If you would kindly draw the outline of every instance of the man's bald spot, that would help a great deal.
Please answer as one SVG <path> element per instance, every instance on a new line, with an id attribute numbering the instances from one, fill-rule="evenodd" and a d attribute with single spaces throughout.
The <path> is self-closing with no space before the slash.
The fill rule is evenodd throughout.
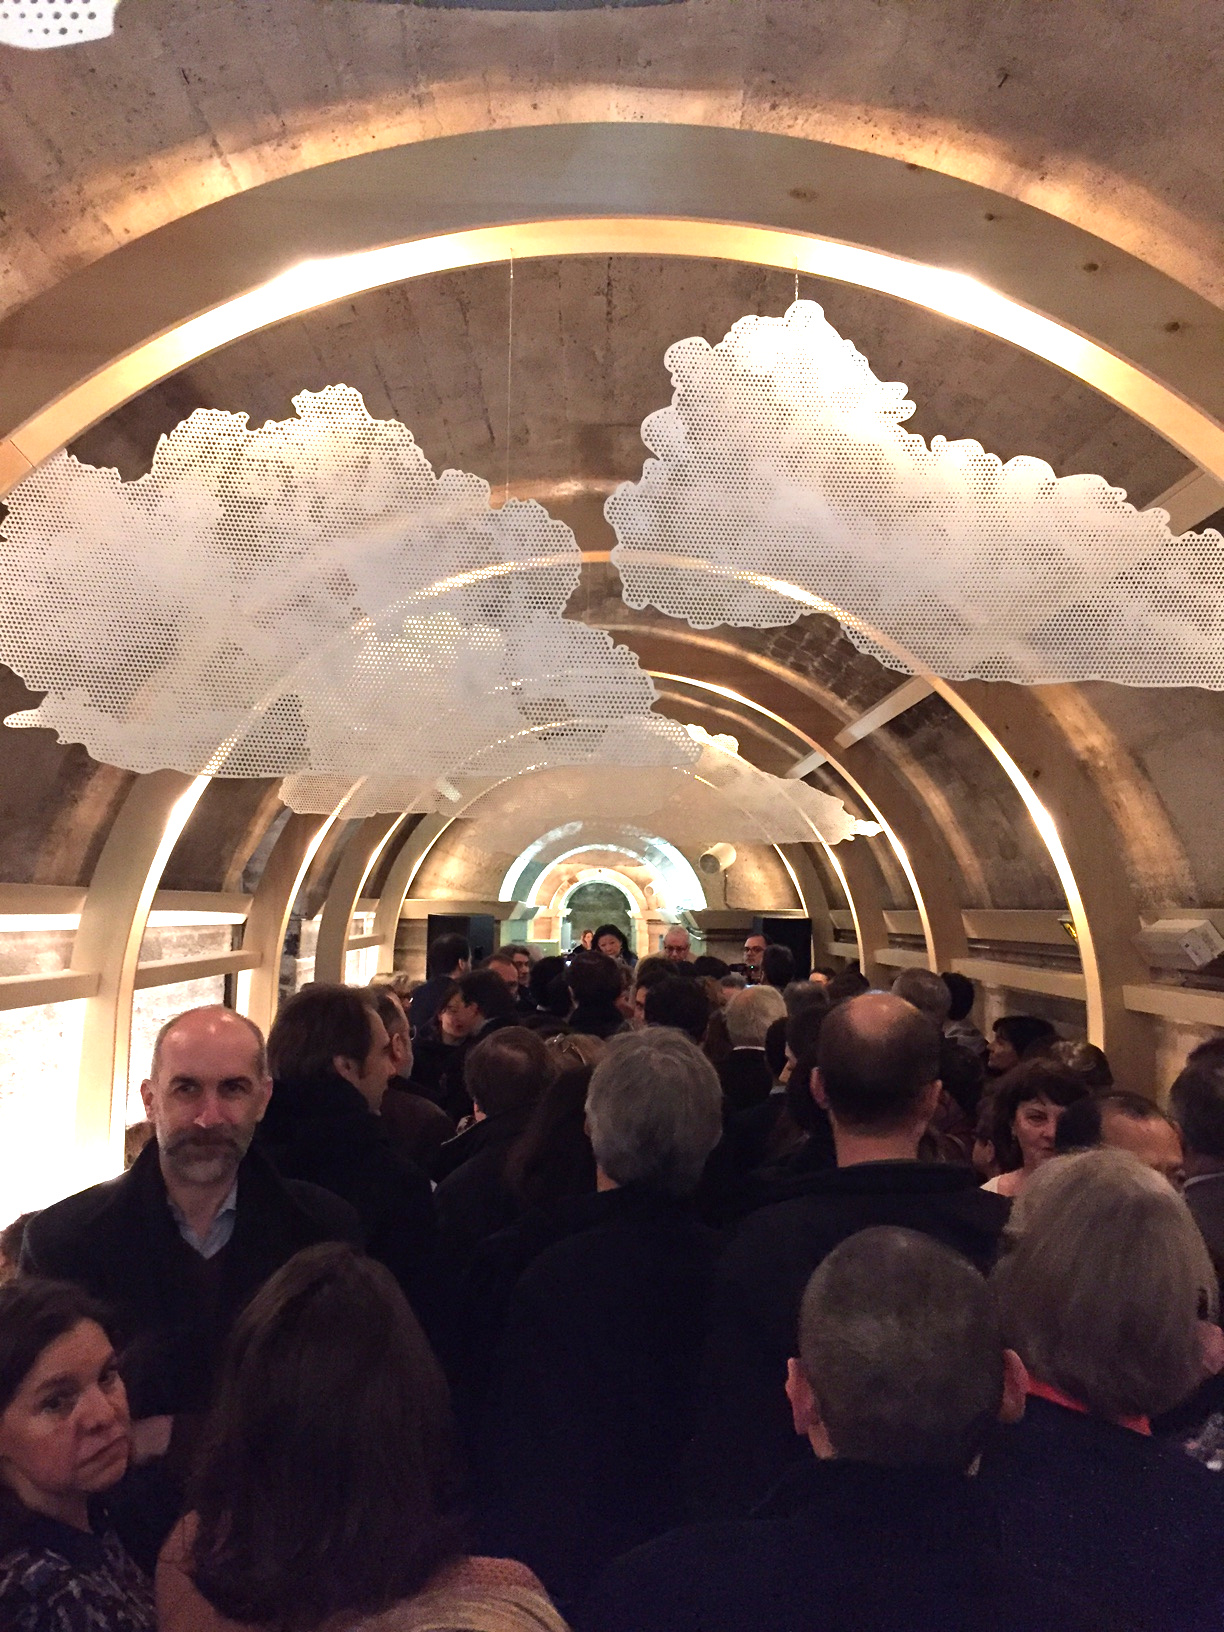
<path id="1" fill-rule="evenodd" d="M 255 1049 L 253 1075 L 257 1080 L 267 1077 L 267 1056 L 265 1040 L 259 1027 L 251 1019 L 221 1005 L 209 1005 L 185 1011 L 166 1022 L 159 1031 L 154 1043 L 149 1075 L 151 1080 L 156 1080 L 160 1068 L 162 1047 L 167 1038 L 179 1027 L 199 1017 L 212 1017 L 213 1028 L 238 1023 L 248 1031 L 253 1041 Z"/>
<path id="2" fill-rule="evenodd" d="M 889 993 L 868 993 L 833 1007 L 821 1027 L 818 1058 L 820 1077 L 831 1111 L 848 1126 L 883 1127 L 898 1124 L 911 1114 L 924 1087 L 939 1078 L 940 1031 L 933 1021 L 904 1000 Z"/>

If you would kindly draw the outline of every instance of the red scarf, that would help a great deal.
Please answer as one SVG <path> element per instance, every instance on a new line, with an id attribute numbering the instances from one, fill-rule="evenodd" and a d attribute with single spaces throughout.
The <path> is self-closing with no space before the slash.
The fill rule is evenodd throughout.
<path id="1" fill-rule="evenodd" d="M 1081 1414 L 1092 1415 L 1088 1407 L 1056 1387 L 1041 1381 L 1030 1375 L 1027 1384 L 1027 1393 Z M 1141 1415 L 1121 1417 L 1110 1419 L 1117 1425 L 1140 1434 L 1151 1436 L 1150 1418 Z"/>

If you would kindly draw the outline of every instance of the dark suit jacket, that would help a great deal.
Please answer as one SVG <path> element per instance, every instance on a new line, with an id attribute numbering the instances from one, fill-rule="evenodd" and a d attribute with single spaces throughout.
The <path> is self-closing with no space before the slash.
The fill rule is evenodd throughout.
<path id="1" fill-rule="evenodd" d="M 970 1477 L 940 1468 L 889 1468 L 838 1460 L 820 1462 L 805 1450 L 805 1458 L 759 1516 L 680 1529 L 629 1554 L 610 1567 L 575 1622 L 580 1632 L 985 1632 L 1121 1632 L 1129 1623 L 1100 1616 L 1081 1594 L 1060 1592 L 1045 1581 L 1037 1561 L 1000 1549 L 992 1515 Z"/>
<path id="2" fill-rule="evenodd" d="M 416 988 L 411 995 L 409 1007 L 409 1019 L 418 1032 L 435 1020 L 443 992 L 455 976 L 435 976 L 429 978 Z"/>
<path id="3" fill-rule="evenodd" d="M 767 1100 L 773 1087 L 773 1076 L 762 1049 L 748 1048 L 736 1048 L 717 1069 L 724 1096 L 727 1116 L 733 1116 Z"/>
<path id="4" fill-rule="evenodd" d="M 200 1413 L 207 1407 L 220 1350 L 241 1309 L 276 1270 L 302 1248 L 329 1239 L 363 1244 L 359 1218 L 343 1200 L 311 1184 L 282 1180 L 257 1151 L 250 1151 L 239 1167 L 235 1231 L 223 1255 L 215 1303 L 201 1295 L 201 1258 L 181 1237 L 168 1204 L 156 1143 L 151 1141 L 128 1173 L 68 1198 L 38 1214 L 27 1229 L 21 1267 L 31 1273 L 67 1280 L 84 1288 L 113 1311 L 133 1418 Z"/>
<path id="5" fill-rule="evenodd" d="M 798 1308 L 809 1276 L 835 1246 L 861 1229 L 891 1224 L 923 1232 L 962 1253 L 984 1271 L 990 1268 L 1011 1203 L 982 1189 L 973 1170 L 941 1163 L 884 1161 L 812 1173 L 803 1181 L 805 1193 L 753 1212 L 740 1227 L 716 1270 L 710 1313 L 710 1335 L 702 1373 L 700 1427 L 692 1468 L 694 1500 L 700 1516 L 744 1516 L 759 1502 L 800 1452 L 784 1393 L 787 1359 L 796 1352 Z"/>
<path id="6" fill-rule="evenodd" d="M 612 1001 L 605 1004 L 576 1005 L 569 1017 L 568 1022 L 571 1032 L 607 1039 L 631 1030 L 630 1024 Z"/>
<path id="7" fill-rule="evenodd" d="M 1184 1194 L 1186 1202 L 1199 1227 L 1213 1259 L 1218 1275 L 1224 1278 L 1224 1171 L 1193 1178 L 1187 1183 Z"/>
<path id="8" fill-rule="evenodd" d="M 429 1179 L 396 1151 L 387 1131 L 355 1086 L 332 1071 L 313 1079 L 278 1079 L 255 1143 L 284 1177 L 319 1185 L 348 1202 L 360 1218 L 369 1252 L 392 1270 L 424 1321 L 436 1297 L 436 1230 Z"/>
<path id="9" fill-rule="evenodd" d="M 1075 1582 L 1121 1624 L 1162 1631 L 1187 1625 L 1199 1606 L 1224 1604 L 1224 1480 L 1174 1446 L 1040 1399 L 1029 1398 L 1022 1423 L 997 1430 L 983 1458 L 980 1478 L 998 1513 L 1005 1543 L 1036 1552 L 1054 1579 Z"/>
<path id="10" fill-rule="evenodd" d="M 719 1238 L 672 1199 L 626 1188 L 587 1197 L 565 1209 L 573 1232 L 541 1252 L 521 1275 L 511 1296 L 505 1330 L 492 1370 L 496 1380 L 484 1433 L 484 1491 L 494 1494 L 484 1542 L 530 1563 L 553 1593 L 568 1599 L 587 1586 L 595 1570 L 619 1553 L 676 1522 L 681 1510 L 679 1467 L 691 1426 L 693 1376 L 701 1349 L 706 1293 Z"/>
<path id="11" fill-rule="evenodd" d="M 519 1210 L 504 1180 L 505 1165 L 511 1147 L 524 1130 L 532 1112 L 528 1106 L 479 1121 L 444 1145 L 434 1166 L 438 1182 L 434 1200 L 441 1238 L 451 1270 L 466 1269 L 481 1241 L 515 1223 Z"/>

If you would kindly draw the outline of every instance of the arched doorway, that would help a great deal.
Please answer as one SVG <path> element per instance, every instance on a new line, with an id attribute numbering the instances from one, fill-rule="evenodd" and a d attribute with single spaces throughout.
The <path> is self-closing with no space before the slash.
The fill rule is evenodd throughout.
<path id="1" fill-rule="evenodd" d="M 611 881 L 591 880 L 576 885 L 567 898 L 561 926 L 561 941 L 563 951 L 580 944 L 582 935 L 587 930 L 593 931 L 603 924 L 612 923 L 625 935 L 628 946 L 634 950 L 637 939 L 633 905 L 627 892 Z"/>

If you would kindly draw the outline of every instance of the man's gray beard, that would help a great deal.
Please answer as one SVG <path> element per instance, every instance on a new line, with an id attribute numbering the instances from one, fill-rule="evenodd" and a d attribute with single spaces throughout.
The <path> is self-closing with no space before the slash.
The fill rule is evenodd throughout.
<path id="1" fill-rule="evenodd" d="M 169 1148 L 162 1146 L 161 1153 L 164 1161 L 178 1179 L 183 1183 L 209 1187 L 234 1178 L 247 1146 L 234 1141 L 221 1144 L 198 1145 L 185 1140 Z"/>

